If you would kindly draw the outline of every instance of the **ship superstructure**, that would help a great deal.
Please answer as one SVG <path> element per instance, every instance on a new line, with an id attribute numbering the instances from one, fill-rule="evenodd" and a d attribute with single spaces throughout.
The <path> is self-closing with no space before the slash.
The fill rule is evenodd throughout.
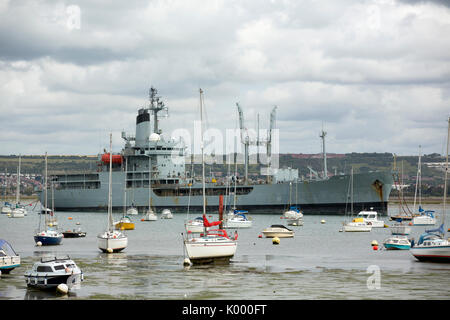
<path id="1" fill-rule="evenodd" d="M 134 136 L 122 132 L 124 147 L 120 153 L 112 155 L 113 211 L 120 211 L 125 206 L 134 206 L 142 213 L 150 206 L 158 212 L 164 209 L 169 209 L 173 212 L 186 212 L 188 205 L 191 211 L 202 211 L 202 184 L 195 177 L 192 170 L 186 170 L 186 159 L 191 158 L 186 153 L 186 147 L 182 140 L 165 139 L 159 124 L 159 113 L 168 114 L 168 109 L 157 95 L 157 90 L 152 87 L 149 91 L 149 106 L 139 109 L 136 119 L 136 131 Z M 324 176 L 315 180 L 299 181 L 297 169 L 279 169 L 270 176 L 265 183 L 252 184 L 248 179 L 248 151 L 245 155 L 245 172 L 244 179 L 239 180 L 235 188 L 227 188 L 226 184 L 210 182 L 206 185 L 206 197 L 208 210 L 218 211 L 218 196 L 228 194 L 232 198 L 236 192 L 236 206 L 251 213 L 267 213 L 280 214 L 290 205 L 300 206 L 304 214 L 345 214 L 346 208 L 349 202 L 348 187 L 351 175 Z M 108 193 L 109 154 L 105 153 L 98 156 L 98 170 L 86 173 L 52 175 L 56 187 L 54 194 L 55 210 L 103 211 L 107 209 Z M 387 214 L 387 204 L 393 181 L 392 172 L 370 172 L 354 174 L 353 180 L 354 186 L 353 205 L 355 210 L 372 208 L 382 214 Z M 270 139 L 266 139 L 267 151 L 270 154 Z M 275 112 L 275 107 L 271 115 L 271 129 Z M 326 172 L 326 159 L 324 154 L 324 172 Z M 296 196 L 292 197 L 292 190 L 296 191 Z M 238 104 L 238 112 L 243 111 Z M 45 201 L 41 193 L 41 202 Z"/>

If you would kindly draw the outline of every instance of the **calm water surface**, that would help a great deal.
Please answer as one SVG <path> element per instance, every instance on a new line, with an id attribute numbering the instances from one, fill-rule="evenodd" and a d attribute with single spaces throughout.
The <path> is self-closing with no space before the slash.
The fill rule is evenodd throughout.
<path id="1" fill-rule="evenodd" d="M 372 240 L 377 240 L 381 248 L 383 240 L 390 236 L 389 228 L 375 228 L 371 232 L 357 233 L 339 232 L 345 216 L 304 216 L 304 226 L 294 228 L 296 237 L 289 239 L 281 239 L 280 245 L 273 245 L 271 239 L 257 237 L 265 227 L 283 222 L 278 214 L 253 215 L 253 228 L 239 230 L 238 250 L 230 265 L 221 266 L 199 266 L 183 267 L 183 254 L 182 235 L 186 214 L 176 214 L 173 219 L 162 219 L 152 222 L 141 222 L 139 216 L 131 216 L 136 230 L 125 231 L 129 238 L 129 244 L 124 252 L 115 254 L 102 254 L 97 247 L 96 235 L 106 228 L 106 213 L 72 212 L 58 212 L 59 228 L 63 230 L 81 227 L 87 234 L 86 238 L 64 239 L 61 245 L 52 247 L 36 247 L 33 238 L 33 234 L 39 223 L 40 214 L 30 211 L 26 217 L 13 219 L 0 215 L 0 238 L 8 240 L 21 257 L 22 264 L 8 275 L 0 275 L 0 299 L 140 299 L 212 299 L 247 300 L 268 299 L 272 300 L 325 299 L 387 299 L 391 300 L 450 299 L 450 264 L 418 262 L 408 250 L 392 251 L 380 250 L 374 251 L 371 246 Z M 80 289 L 74 290 L 67 298 L 33 289 L 27 289 L 23 275 L 40 257 L 69 255 L 84 271 L 84 279 Z M 415 226 L 410 237 L 417 239 L 426 227 Z M 371 280 L 377 275 L 373 270 L 379 270 L 379 287 Z M 441 211 L 441 206 L 433 205 L 426 208 Z M 382 217 L 387 225 L 393 224 L 386 217 Z M 395 213 L 396 205 L 389 208 L 391 214 Z M 115 214 L 116 221 L 121 215 Z"/>

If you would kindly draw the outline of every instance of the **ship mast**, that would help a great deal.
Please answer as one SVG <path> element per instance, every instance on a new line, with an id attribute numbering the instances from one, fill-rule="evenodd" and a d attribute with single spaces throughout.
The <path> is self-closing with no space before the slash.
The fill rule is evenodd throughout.
<path id="1" fill-rule="evenodd" d="M 149 91 L 149 95 L 150 105 L 149 110 L 151 110 L 154 117 L 154 121 L 153 130 L 154 133 L 161 134 L 162 130 L 158 128 L 158 112 L 162 111 L 162 110 L 166 111 L 166 115 L 168 115 L 168 109 L 160 99 L 161 98 L 156 96 L 158 90 L 152 87 L 151 87 Z"/>
<path id="2" fill-rule="evenodd" d="M 322 130 L 321 133 L 319 137 L 321 138 L 323 143 L 322 144 L 322 149 L 324 164 L 323 175 L 323 179 L 328 179 L 327 164 L 326 152 L 325 143 L 325 139 L 327 132 L 324 131 L 322 126 Z"/>

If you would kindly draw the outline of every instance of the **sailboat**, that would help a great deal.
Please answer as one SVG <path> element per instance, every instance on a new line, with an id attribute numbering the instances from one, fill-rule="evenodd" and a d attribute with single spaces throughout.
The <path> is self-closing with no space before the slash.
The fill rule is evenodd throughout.
<path id="1" fill-rule="evenodd" d="M 125 179 L 124 186 L 125 184 L 124 193 L 124 201 L 123 214 L 120 220 L 114 223 L 115 229 L 120 230 L 134 230 L 135 226 L 136 225 L 132 222 L 130 217 L 126 215 L 127 208 L 126 204 L 127 194 L 127 190 L 126 185 L 127 181 L 127 166 L 128 164 L 126 162 L 125 169 Z"/>
<path id="2" fill-rule="evenodd" d="M 39 228 L 35 234 L 34 239 L 36 244 L 47 245 L 57 245 L 61 244 L 63 238 L 63 234 L 57 230 L 57 225 L 54 225 L 49 222 L 49 215 L 45 213 L 44 217 L 45 221 L 42 231 L 41 228 L 41 221 L 42 215 L 39 215 Z M 47 153 L 45 153 L 45 167 L 44 184 L 45 204 L 44 204 L 47 209 L 47 186 L 48 182 L 47 167 Z M 52 216 L 53 218 L 53 211 Z"/>
<path id="3" fill-rule="evenodd" d="M 203 207 L 203 215 L 204 233 L 197 236 L 189 237 L 189 234 L 184 240 L 184 244 L 189 260 L 194 264 L 212 263 L 221 262 L 228 262 L 235 254 L 237 247 L 237 233 L 233 239 L 229 237 L 226 231 L 222 229 L 208 230 L 206 228 L 215 226 L 220 224 L 222 221 L 209 222 L 206 217 L 205 169 L 204 158 L 203 127 L 203 92 L 200 88 L 200 116 L 201 120 L 200 124 L 201 132 L 201 147 L 202 159 Z"/>
<path id="4" fill-rule="evenodd" d="M 422 208 L 421 197 L 421 158 L 420 145 L 419 147 L 419 157 L 417 175 L 416 180 L 416 184 L 414 200 L 414 207 L 413 211 L 416 212 L 416 201 L 417 193 L 419 193 L 418 198 L 418 210 L 419 214 L 414 215 L 412 222 L 413 225 L 435 225 L 436 221 L 433 210 L 425 210 Z"/>
<path id="5" fill-rule="evenodd" d="M 149 155 L 149 205 L 148 209 L 141 220 L 142 221 L 155 221 L 158 219 L 156 213 L 153 211 L 152 206 L 152 198 L 151 179 L 151 158 Z"/>
<path id="6" fill-rule="evenodd" d="M 9 217 L 14 218 L 21 218 L 28 214 L 24 206 L 20 204 L 20 176 L 21 160 L 21 156 L 19 156 L 19 162 L 17 174 L 16 194 L 16 201 L 15 208 L 13 208 L 9 216 Z"/>
<path id="7" fill-rule="evenodd" d="M 447 181 L 448 177 L 448 157 L 449 151 L 450 129 L 450 116 L 448 119 L 448 129 L 447 142 L 446 163 L 444 183 L 443 209 L 442 213 L 441 224 L 439 228 L 431 230 L 426 230 L 420 237 L 417 244 L 412 243 L 410 251 L 414 257 L 420 261 L 427 261 L 450 262 L 450 244 L 449 239 L 444 238 L 445 234 L 444 226 L 445 222 L 446 210 Z"/>
<path id="8" fill-rule="evenodd" d="M 126 235 L 118 230 L 114 230 L 112 212 L 112 134 L 110 134 L 110 158 L 109 165 L 110 163 L 109 172 L 109 182 L 108 205 L 108 222 L 106 231 L 102 233 L 98 234 L 97 238 L 98 244 L 98 248 L 103 252 L 111 253 L 114 252 L 119 252 L 126 248 L 128 243 L 128 239 Z"/>
<path id="9" fill-rule="evenodd" d="M 290 182 L 289 187 L 290 192 L 289 195 L 289 210 L 286 211 L 283 216 L 284 219 L 287 219 L 287 224 L 291 226 L 303 226 L 303 214 L 299 209 L 297 206 L 292 206 L 291 202 L 292 186 L 292 182 Z M 298 183 L 296 180 L 296 203 L 298 202 L 297 199 L 297 187 Z"/>
<path id="10" fill-rule="evenodd" d="M 252 218 L 248 216 L 248 210 L 239 210 L 236 208 L 237 188 L 237 163 L 236 158 L 237 152 L 234 153 L 235 170 L 233 179 L 234 181 L 233 205 L 233 206 L 226 216 L 223 224 L 223 228 L 249 228 L 253 225 Z M 228 173 L 231 171 L 229 166 Z M 235 140 L 235 146 L 237 145 Z"/>
<path id="11" fill-rule="evenodd" d="M 372 225 L 367 224 L 364 220 L 363 218 L 355 218 L 350 222 L 348 222 L 343 224 L 343 228 L 342 230 L 346 232 L 370 232 L 372 228 Z M 351 176 L 349 188 L 349 192 L 351 196 L 351 208 L 350 213 L 352 217 L 353 215 L 353 168 L 352 166 L 351 172 Z"/>
<path id="12" fill-rule="evenodd" d="M 9 214 L 12 212 L 12 208 L 11 204 L 7 201 L 6 192 L 6 191 L 8 188 L 7 170 L 6 168 L 5 170 L 5 180 L 4 197 L 4 203 L 1 209 L 1 214 Z"/>

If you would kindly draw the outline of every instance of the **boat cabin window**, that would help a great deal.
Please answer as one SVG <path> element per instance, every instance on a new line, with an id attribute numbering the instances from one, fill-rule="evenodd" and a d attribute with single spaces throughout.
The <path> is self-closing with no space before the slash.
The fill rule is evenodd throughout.
<path id="1" fill-rule="evenodd" d="M 75 265 L 73 264 L 66 264 L 66 267 L 75 267 Z"/>
<path id="2" fill-rule="evenodd" d="M 372 219 L 376 218 L 375 217 L 375 215 L 371 214 L 370 216 L 369 214 L 367 218 Z"/>
<path id="3" fill-rule="evenodd" d="M 61 270 L 65 269 L 64 265 L 57 265 L 53 267 L 55 268 L 53 269 L 57 270 Z"/>
<path id="4" fill-rule="evenodd" d="M 7 255 L 2 251 L 0 251 L 0 257 L 3 257 Z"/>
<path id="5" fill-rule="evenodd" d="M 37 268 L 37 272 L 53 272 L 52 268 L 49 266 L 38 266 Z"/>

